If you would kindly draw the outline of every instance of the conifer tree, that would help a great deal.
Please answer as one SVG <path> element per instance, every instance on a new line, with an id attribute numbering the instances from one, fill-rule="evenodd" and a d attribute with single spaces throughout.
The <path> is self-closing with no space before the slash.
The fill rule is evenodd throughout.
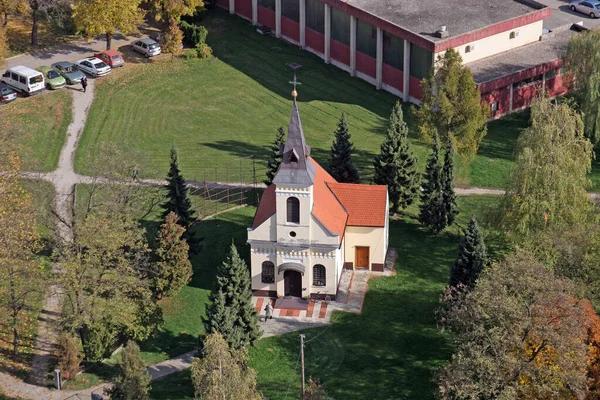
<path id="1" fill-rule="evenodd" d="M 281 147 L 285 142 L 284 138 L 285 134 L 284 127 L 278 128 L 276 137 L 270 148 L 269 157 L 267 167 L 266 178 L 263 182 L 268 186 L 271 184 L 274 178 L 281 163 L 282 159 L 281 151 Z"/>
<path id="2" fill-rule="evenodd" d="M 380 154 L 376 156 L 374 163 L 375 175 L 374 180 L 376 184 L 387 185 L 390 201 L 390 208 L 393 213 L 397 212 L 399 208 L 403 210 L 413 203 L 416 198 L 418 193 L 420 177 L 416 168 L 418 160 L 413 154 L 408 139 L 408 127 L 403 118 L 403 113 L 400 102 L 397 102 L 392 111 L 385 141 L 381 145 L 380 150 Z"/>
<path id="3" fill-rule="evenodd" d="M 445 207 L 443 202 L 442 173 L 442 167 L 440 159 L 439 140 L 437 135 L 434 135 L 432 146 L 432 152 L 429 157 L 422 187 L 420 212 L 419 217 L 419 221 L 433 232 L 438 233 L 446 227 L 446 218 Z"/>
<path id="4" fill-rule="evenodd" d="M 218 332 L 223 335 L 228 344 L 234 349 L 238 349 L 244 346 L 251 345 L 260 337 L 262 333 L 258 325 L 258 317 L 253 306 L 249 271 L 245 263 L 240 257 L 234 244 L 232 244 L 227 260 L 218 268 L 215 285 L 211 298 L 213 305 L 208 308 L 205 324 L 207 333 Z"/>
<path id="5" fill-rule="evenodd" d="M 450 141 L 446 141 L 444 163 L 442 173 L 442 188 L 444 209 L 445 211 L 446 226 L 451 226 L 454 222 L 456 216 L 459 212 L 458 205 L 456 199 L 456 194 L 454 188 L 454 154 L 453 145 Z"/>
<path id="6" fill-rule="evenodd" d="M 451 286 L 455 286 L 462 284 L 471 290 L 474 286 L 479 275 L 486 265 L 488 261 L 487 251 L 482 232 L 480 230 L 476 218 L 472 216 L 459 246 L 458 256 L 452 267 L 449 284 Z"/>
<path id="7" fill-rule="evenodd" d="M 351 134 L 349 133 L 347 121 L 344 113 L 342 113 L 335 132 L 334 135 L 335 135 L 331 150 L 330 169 L 330 175 L 340 183 L 359 183 L 359 176 L 358 171 L 351 159 L 352 153 L 354 149 L 351 139 Z"/>
<path id="8" fill-rule="evenodd" d="M 169 213 L 173 212 L 179 219 L 178 223 L 186 229 L 186 237 L 189 237 L 190 230 L 191 226 L 195 219 L 194 216 L 195 211 L 192 209 L 191 202 L 188 195 L 188 188 L 180 170 L 178 163 L 178 153 L 176 147 L 173 146 L 170 153 L 170 169 L 167 178 L 167 183 L 166 187 L 167 191 L 167 200 L 162 206 L 164 210 L 163 215 L 164 220 Z"/>
<path id="9" fill-rule="evenodd" d="M 192 276 L 192 265 L 188 257 L 189 249 L 189 245 L 182 237 L 186 229 L 177 224 L 178 220 L 177 216 L 171 211 L 167 216 L 156 238 L 155 251 L 154 251 L 156 275 L 153 279 L 153 290 L 154 294 L 157 298 L 174 295 L 190 281 Z"/>
<path id="10" fill-rule="evenodd" d="M 150 387 L 151 378 L 141 357 L 139 347 L 135 342 L 130 340 L 122 351 L 122 358 L 118 365 L 119 373 L 112 388 L 106 391 L 110 398 L 116 400 L 145 400 L 149 398 L 148 394 Z"/>

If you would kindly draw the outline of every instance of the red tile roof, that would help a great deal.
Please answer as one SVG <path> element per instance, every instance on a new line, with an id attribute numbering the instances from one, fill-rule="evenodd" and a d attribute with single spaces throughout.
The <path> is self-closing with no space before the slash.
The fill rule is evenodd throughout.
<path id="1" fill-rule="evenodd" d="M 275 214 L 276 210 L 276 201 L 275 190 L 276 186 L 272 183 L 263 193 L 263 194 L 253 220 L 251 227 L 255 229 L 263 223 L 273 215 Z"/>
<path id="2" fill-rule="evenodd" d="M 339 234 L 341 242 L 344 235 L 346 223 L 348 218 L 348 214 L 336 197 L 328 187 L 327 184 L 336 182 L 334 178 L 330 175 L 310 156 L 309 161 L 314 165 L 316 169 L 313 190 L 313 207 L 312 214 L 329 232 Z"/>
<path id="3" fill-rule="evenodd" d="M 329 232 L 340 234 L 340 243 L 344 235 L 346 226 L 384 227 L 387 216 L 387 187 L 383 185 L 371 185 L 338 183 L 311 157 L 307 158 L 316 168 L 313 190 L 313 205 L 312 214 Z M 255 215 L 252 225 L 253 230 L 258 227 L 276 213 L 275 185 L 271 184 L 264 192 Z"/>
<path id="4" fill-rule="evenodd" d="M 329 188 L 335 195 L 349 214 L 347 225 L 352 226 L 375 227 L 384 227 L 387 216 L 387 186 L 383 185 L 349 184 L 348 183 L 327 183 Z"/>

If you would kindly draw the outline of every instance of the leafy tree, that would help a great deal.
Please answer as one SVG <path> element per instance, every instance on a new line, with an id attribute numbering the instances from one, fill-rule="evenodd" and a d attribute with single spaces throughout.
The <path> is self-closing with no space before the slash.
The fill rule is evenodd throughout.
<path id="1" fill-rule="evenodd" d="M 583 136 L 583 124 L 580 116 L 566 104 L 553 104 L 550 99 L 542 98 L 532 103 L 531 116 L 531 125 L 519 138 L 517 144 L 517 162 L 511 174 L 506 192 L 500 204 L 499 215 L 501 227 L 523 239 L 529 239 L 532 234 L 546 229 L 550 226 L 563 224 L 569 226 L 583 223 L 589 216 L 590 203 L 586 191 L 589 182 L 586 175 L 591 170 L 592 144 Z"/>
<path id="2" fill-rule="evenodd" d="M 440 159 L 439 140 L 436 134 L 432 143 L 432 152 L 429 157 L 422 185 L 421 201 L 419 217 L 419 221 L 433 232 L 438 233 L 446 227 L 447 220 L 445 210 L 442 182 L 442 167 Z"/>
<path id="3" fill-rule="evenodd" d="M 262 333 L 258 325 L 258 318 L 252 303 L 252 298 L 250 276 L 246 264 L 240 257 L 234 244 L 232 244 L 227 260 L 218 268 L 215 284 L 210 300 L 214 305 L 208 308 L 205 324 L 207 333 L 219 332 L 233 349 L 238 349 L 244 346 L 251 345 L 260 337 Z"/>
<path id="4" fill-rule="evenodd" d="M 6 36 L 6 29 L 4 28 L 0 28 L 0 60 L 2 60 L 6 58 L 9 54 L 9 45 L 8 40 Z"/>
<path id="5" fill-rule="evenodd" d="M 352 161 L 351 156 L 354 149 L 351 139 L 351 134 L 349 133 L 347 121 L 344 113 L 342 113 L 335 132 L 334 135 L 335 135 L 331 150 L 330 169 L 331 176 L 339 182 L 344 183 L 358 183 L 359 179 L 358 171 Z"/>
<path id="6" fill-rule="evenodd" d="M 282 161 L 281 147 L 285 142 L 284 135 L 285 137 L 285 131 L 284 127 L 278 128 L 276 137 L 270 148 L 270 150 L 267 167 L 266 178 L 263 182 L 268 186 L 271 184 L 275 176 Z"/>
<path id="7" fill-rule="evenodd" d="M 183 39 L 183 33 L 179 27 L 176 20 L 172 17 L 169 22 L 169 26 L 164 36 L 164 42 L 162 45 L 162 50 L 172 55 L 171 60 L 172 61 L 175 55 L 179 54 L 182 51 L 181 46 Z"/>
<path id="8" fill-rule="evenodd" d="M 186 229 L 177 224 L 178 218 L 172 211 L 167 216 L 156 238 L 155 250 L 154 253 L 156 274 L 153 279 L 153 291 L 158 298 L 174 295 L 190 281 L 193 273 L 192 269 L 192 265 L 188 257 L 189 247 L 187 243 L 182 237 Z"/>
<path id="9" fill-rule="evenodd" d="M 150 389 L 151 376 L 148 372 L 141 356 L 139 347 L 135 342 L 130 340 L 122 351 L 122 355 L 118 365 L 118 374 L 115 380 L 114 385 L 111 389 L 104 391 L 109 395 L 111 399 L 120 400 L 145 400 L 149 399 L 148 393 Z"/>
<path id="10" fill-rule="evenodd" d="M 450 277 L 449 285 L 452 286 L 464 285 L 469 288 L 473 288 L 479 275 L 486 265 L 488 261 L 488 256 L 482 233 L 474 216 L 472 216 L 464 235 L 460 242 L 458 256 L 452 267 Z"/>
<path id="11" fill-rule="evenodd" d="M 201 0 L 151 0 L 149 1 L 151 9 L 157 20 L 167 21 L 173 18 L 178 22 L 182 16 L 194 15 L 198 11 L 204 8 L 204 2 Z"/>
<path id="12" fill-rule="evenodd" d="M 552 399 L 583 398 L 587 388 L 586 368 L 588 351 L 585 341 L 587 337 L 584 311 L 581 302 L 572 296 L 573 288 L 568 280 L 555 277 L 547 268 L 528 253 L 518 252 L 484 270 L 472 291 L 459 293 L 459 298 L 449 299 L 455 293 L 450 286 L 443 301 L 453 305 L 441 313 L 441 325 L 453 331 L 457 349 L 450 361 L 437 375 L 439 399 Z"/>
<path id="13" fill-rule="evenodd" d="M 566 72 L 572 75 L 573 89 L 578 106 L 582 113 L 585 136 L 590 139 L 593 145 L 596 145 L 600 139 L 600 89 L 597 82 L 600 78 L 600 53 L 597 48 L 597 44 L 600 39 L 600 32 L 593 29 L 571 37 L 568 46 L 565 65 Z"/>
<path id="14" fill-rule="evenodd" d="M 204 343 L 204 353 L 202 357 L 194 359 L 191 369 L 191 375 L 196 398 L 210 400 L 236 400 L 240 399 L 259 400 L 263 397 L 256 387 L 256 373 L 254 369 L 248 367 L 247 361 L 248 355 L 244 347 L 238 350 L 231 349 L 221 334 L 217 333 L 209 334 Z"/>
<path id="15" fill-rule="evenodd" d="M 169 213 L 173 212 L 179 219 L 178 223 L 182 226 L 186 228 L 186 236 L 189 236 L 190 228 L 195 220 L 194 215 L 195 211 L 192 209 L 191 202 L 188 195 L 188 188 L 178 164 L 178 153 L 176 147 L 173 146 L 170 153 L 170 169 L 167 178 L 167 183 L 166 187 L 167 191 L 167 200 L 162 206 L 164 210 L 163 215 L 164 219 Z"/>
<path id="16" fill-rule="evenodd" d="M 58 367 L 61 371 L 63 377 L 68 380 L 74 379 L 80 371 L 80 364 L 83 359 L 83 355 L 80 350 L 80 344 L 77 338 L 67 333 L 63 333 L 59 338 L 58 345 Z"/>
<path id="17" fill-rule="evenodd" d="M 32 46 L 38 46 L 38 40 L 39 22 L 44 16 L 49 17 L 51 16 L 54 21 L 60 24 L 64 20 L 70 18 L 71 4 L 71 0 L 26 0 L 17 2 L 17 12 L 29 11 L 32 19 L 31 42 Z M 28 6 L 30 10 L 26 10 Z"/>
<path id="18" fill-rule="evenodd" d="M 3 25 L 5 28 L 8 22 L 8 16 L 16 11 L 19 6 L 21 1 L 19 0 L 0 0 L 0 14 L 4 14 L 4 17 Z"/>
<path id="19" fill-rule="evenodd" d="M 139 7 L 143 0 L 74 0 L 73 5 L 73 19 L 78 29 L 88 38 L 93 38 L 101 34 L 106 34 L 106 50 L 111 49 L 111 41 L 116 31 L 118 30 L 125 35 L 136 32 L 137 26 L 143 22 L 144 13 Z"/>
<path id="20" fill-rule="evenodd" d="M 34 310 L 38 308 L 35 302 L 35 297 L 43 286 L 44 273 L 36 259 L 35 254 L 38 247 L 38 239 L 31 195 L 20 185 L 20 169 L 22 164 L 18 155 L 11 153 L 0 166 L 0 215 L 0 319 L 7 320 L 11 330 L 13 351 L 14 355 L 19 355 L 20 336 L 24 313 L 28 309 Z"/>
<path id="21" fill-rule="evenodd" d="M 65 293 L 65 302 L 63 322 L 68 331 L 79 334 L 86 358 L 91 361 L 102 359 L 113 350 L 118 338 L 141 340 L 148 338 L 162 321 L 161 309 L 157 305 L 151 289 L 152 280 L 150 254 L 145 237 L 145 232 L 130 215 L 113 215 L 97 211 L 76 225 L 73 242 L 62 249 L 59 258 L 63 271 L 60 277 Z"/>
<path id="22" fill-rule="evenodd" d="M 454 151 L 451 143 L 447 141 L 445 148 L 445 155 L 443 168 L 441 176 L 442 186 L 442 195 L 447 226 L 451 226 L 454 222 L 456 216 L 459 212 L 454 186 Z"/>
<path id="23" fill-rule="evenodd" d="M 417 170 L 418 159 L 412 152 L 408 138 L 408 127 L 403 117 L 403 113 L 401 103 L 397 102 L 392 111 L 385 141 L 381 145 L 380 150 L 380 154 L 376 156 L 374 162 L 375 176 L 374 180 L 376 184 L 387 185 L 389 194 L 391 211 L 394 213 L 400 209 L 404 210 L 414 202 L 418 195 L 418 191 L 420 182 L 420 176 Z"/>
<path id="24" fill-rule="evenodd" d="M 468 157 L 476 154 L 479 145 L 487 133 L 486 121 L 489 114 L 489 106 L 481 103 L 480 93 L 469 68 L 462 65 L 462 59 L 459 53 L 454 49 L 450 49 L 436 59 L 436 67 L 430 76 L 422 81 L 423 95 L 423 104 L 416 112 L 419 128 L 422 135 L 430 139 L 438 133 L 444 142 L 451 140 L 455 145 L 459 155 Z"/>

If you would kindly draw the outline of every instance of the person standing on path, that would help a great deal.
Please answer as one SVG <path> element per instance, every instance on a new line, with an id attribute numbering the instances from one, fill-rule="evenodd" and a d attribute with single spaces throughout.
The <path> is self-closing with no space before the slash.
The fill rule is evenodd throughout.
<path id="1" fill-rule="evenodd" d="M 268 319 L 272 319 L 273 308 L 270 302 L 269 301 L 267 305 L 265 308 L 266 315 L 265 319 L 265 323 Z"/>
<path id="2" fill-rule="evenodd" d="M 83 76 L 85 77 L 82 77 L 81 82 L 82 88 L 84 93 L 86 93 L 87 83 L 87 77 Z"/>

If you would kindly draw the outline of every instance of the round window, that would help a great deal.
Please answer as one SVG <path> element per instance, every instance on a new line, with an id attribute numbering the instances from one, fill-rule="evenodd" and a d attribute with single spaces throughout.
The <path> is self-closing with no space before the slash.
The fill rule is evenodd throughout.
<path id="1" fill-rule="evenodd" d="M 294 231 L 292 231 L 289 233 L 290 237 L 296 237 L 296 232 Z"/>

